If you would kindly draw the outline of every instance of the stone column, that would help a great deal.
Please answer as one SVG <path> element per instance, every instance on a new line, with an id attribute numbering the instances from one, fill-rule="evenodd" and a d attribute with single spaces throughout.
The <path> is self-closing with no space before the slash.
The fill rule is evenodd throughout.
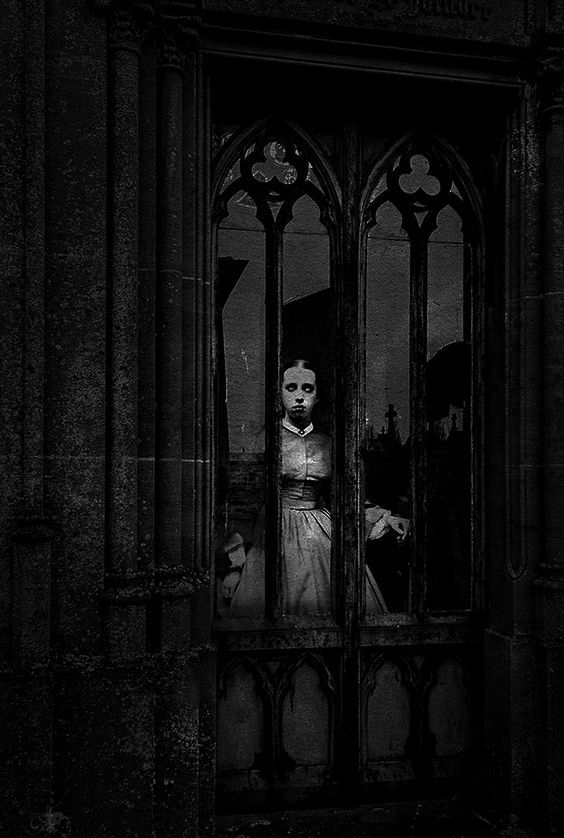
<path id="1" fill-rule="evenodd" d="M 341 370 L 356 370 L 361 369 L 358 313 L 359 279 L 358 213 L 360 173 L 358 167 L 359 136 L 354 124 L 344 125 L 343 140 L 343 216 L 344 220 L 343 239 L 342 319 L 339 325 L 346 336 L 334 360 L 339 370 L 336 382 L 337 392 L 341 393 L 343 405 L 337 412 L 336 431 L 341 440 L 336 450 L 337 493 L 342 505 L 344 500 L 346 511 L 335 533 L 338 555 L 349 555 L 352 562 L 344 567 L 339 581 L 342 586 L 342 616 L 344 632 L 343 663 L 343 708 L 342 751 L 339 757 L 341 774 L 340 779 L 347 801 L 353 803 L 357 798 L 360 781 L 360 740 L 359 719 L 355 708 L 359 706 L 360 673 L 359 634 L 361 593 L 364 574 L 360 575 L 361 549 L 358 522 L 361 513 L 357 488 L 359 457 L 359 383 L 356 375 L 343 375 Z M 349 507 L 346 498 L 354 498 Z"/>
<path id="2" fill-rule="evenodd" d="M 536 108 L 531 103 L 530 89 L 523 88 L 523 95 L 512 100 L 506 125 L 501 156 L 489 160 L 484 194 L 486 274 L 479 294 L 484 304 L 483 332 L 476 343 L 487 360 L 480 374 L 483 380 L 483 398 L 476 417 L 483 426 L 484 454 L 478 457 L 483 465 L 484 550 L 477 549 L 485 564 L 485 602 L 487 606 L 487 625 L 484 635 L 484 740 L 489 779 L 497 795 L 525 815 L 534 812 L 536 803 L 532 793 L 535 775 L 531 753 L 535 712 L 533 704 L 535 647 L 532 588 L 543 548 L 540 465 L 542 461 L 542 425 L 539 417 L 542 394 L 542 297 L 539 236 L 541 210 L 540 153 Z"/>
<path id="3" fill-rule="evenodd" d="M 198 652 L 198 664 L 192 676 L 198 680 L 198 772 L 196 780 L 198 785 L 199 838 L 213 835 L 215 826 L 215 711 L 216 692 L 215 655 L 209 643 L 212 617 L 212 591 L 210 587 L 210 568 L 212 552 L 210 524 L 214 499 L 211 446 L 211 418 L 213 414 L 211 365 L 214 316 L 210 278 L 210 254 L 211 240 L 208 201 L 210 133 L 203 63 L 196 19 L 192 19 L 182 27 L 187 45 L 184 114 L 184 231 L 183 254 L 184 292 L 183 362 L 183 554 L 193 589 L 191 638 Z"/>
<path id="4" fill-rule="evenodd" d="M 155 659 L 157 674 L 155 702 L 155 833 L 159 836 L 175 835 L 185 837 L 198 835 L 199 725 L 199 661 L 202 650 L 191 645 L 190 629 L 192 582 L 189 572 L 189 561 L 183 550 L 183 357 L 191 365 L 194 359 L 184 348 L 189 337 L 184 330 L 185 280 L 183 269 L 185 236 L 183 163 L 190 138 L 184 135 L 185 111 L 191 107 L 186 77 L 191 43 L 180 21 L 161 20 L 158 35 L 157 64 L 158 125 L 157 134 L 157 260 L 156 283 L 156 422 L 155 445 L 155 584 L 153 609 L 158 616 L 158 649 Z M 191 240 L 189 229 L 185 235 Z"/>
<path id="5" fill-rule="evenodd" d="M 184 42 L 178 26 L 166 23 L 160 27 L 157 57 L 157 79 L 159 123 L 157 134 L 157 242 L 156 341 L 155 536 L 156 581 L 160 608 L 160 642 L 163 649 L 184 649 L 189 643 L 190 614 L 188 597 L 192 590 L 186 579 L 182 548 L 182 379 L 183 301 L 182 248 L 183 238 L 183 95 L 185 54 L 182 49 Z"/>
<path id="6" fill-rule="evenodd" d="M 562 834 L 564 830 L 564 515 L 564 347 L 564 44 L 544 50 L 539 62 L 539 105 L 544 152 L 543 273 L 543 403 L 544 455 L 542 468 L 544 512 L 544 553 L 536 584 L 536 633 L 538 640 L 539 705 L 542 709 L 541 756 L 543 774 L 540 784 L 545 793 L 544 809 L 550 834 Z"/>
<path id="7" fill-rule="evenodd" d="M 45 154 L 45 72 L 44 11 L 33 12 L 25 6 L 25 63 L 26 85 L 25 90 L 24 215 L 23 219 L 25 258 L 24 282 L 23 383 L 23 419 L 22 512 L 15 535 L 13 571 L 13 644 L 16 657 L 45 663 L 49 658 L 51 546 L 52 535 L 44 507 L 44 388 L 45 366 L 45 182 L 44 174 Z"/>
<path id="8" fill-rule="evenodd" d="M 156 167 L 157 131 L 157 89 L 155 45 L 151 42 L 142 53 L 140 67 L 140 101 L 139 184 L 140 192 L 139 215 L 139 321 L 138 444 L 138 546 L 140 567 L 149 571 L 154 561 L 154 499 L 155 477 L 155 321 L 156 267 L 156 199 L 157 177 Z"/>
<path id="9" fill-rule="evenodd" d="M 25 80 L 23 106 L 23 157 L 22 208 L 24 261 L 23 266 L 22 403 L 21 511 L 13 537 L 11 578 L 12 688 L 3 690 L 3 712 L 12 722 L 15 739 L 8 735 L 4 746 L 7 763 L 13 772 L 16 785 L 13 810 L 21 809 L 21 828 L 25 829 L 36 812 L 46 811 L 52 800 L 53 692 L 53 675 L 51 667 L 51 616 L 52 527 L 44 505 L 44 465 L 45 447 L 44 422 L 45 333 L 45 8 L 25 1 L 21 6 L 23 29 L 23 73 Z"/>
<path id="10" fill-rule="evenodd" d="M 183 428 L 182 441 L 183 463 L 182 500 L 183 514 L 182 549 L 188 571 L 193 571 L 195 564 L 195 482 L 196 450 L 195 445 L 197 408 L 196 401 L 196 335 L 197 327 L 196 304 L 196 289 L 198 285 L 197 248 L 198 235 L 197 192 L 198 188 L 197 167 L 197 144 L 198 126 L 196 76 L 193 66 L 197 60 L 196 49 L 191 49 L 187 57 L 185 87 L 183 169 L 183 210 L 184 228 L 183 251 L 183 402 Z"/>
<path id="11" fill-rule="evenodd" d="M 109 9 L 109 64 L 108 68 L 109 158 L 108 308 L 107 477 L 106 585 L 108 651 L 112 656 L 126 657 L 142 655 L 145 649 L 146 597 L 137 565 L 137 452 L 138 308 L 139 97 L 139 57 L 143 35 L 143 22 L 135 6 L 115 3 Z"/>

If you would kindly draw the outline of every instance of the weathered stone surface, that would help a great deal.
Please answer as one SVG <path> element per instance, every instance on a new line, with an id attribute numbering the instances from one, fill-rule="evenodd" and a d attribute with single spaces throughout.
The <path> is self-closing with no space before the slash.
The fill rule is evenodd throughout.
<path id="1" fill-rule="evenodd" d="M 53 550 L 55 614 L 55 644 L 72 653 L 100 652 L 99 596 L 104 570 L 104 540 L 106 311 L 105 264 L 106 234 L 106 122 L 105 118 L 106 94 L 105 26 L 80 4 L 52 3 L 47 25 L 46 98 L 47 106 L 46 167 L 46 347 L 45 424 L 47 461 L 46 502 L 58 522 Z"/>
<path id="2" fill-rule="evenodd" d="M 0 258 L 2 266 L 2 278 L 0 285 L 0 424 L 0 559 L 0 656 L 4 657 L 8 650 L 10 639 L 9 615 L 10 605 L 10 556 L 12 535 L 20 499 L 23 420 L 23 325 L 24 307 L 23 272 L 24 267 L 23 180 L 24 125 L 22 119 L 22 110 L 24 105 L 23 74 L 24 50 L 22 5 L 15 0 L 6 4 L 5 23 L 0 34 L 0 93 L 2 100 L 0 136 L 0 175 L 2 183 L 2 196 L 0 203 L 3 233 L 0 237 Z"/>
<path id="3" fill-rule="evenodd" d="M 164 655 L 158 663 L 155 717 L 155 801 L 154 826 L 157 835 L 175 834 L 182 838 L 190 838 L 198 833 L 199 803 L 199 675 L 197 660 L 192 661 L 182 656 Z"/>
<path id="4" fill-rule="evenodd" d="M 218 818 L 217 829 L 217 838 L 227 838 L 231 835 L 238 834 L 250 838 L 278 838 L 282 836 L 286 838 L 353 838 L 396 838 L 400 835 L 411 835 L 415 838 L 519 838 L 535 838 L 535 831 L 515 815 L 502 814 L 483 805 L 469 806 L 459 802 L 420 802 L 391 805 L 360 805 L 353 808 L 258 813 L 244 817 L 226 816 Z"/>
<path id="5" fill-rule="evenodd" d="M 296 26 L 305 23 L 352 27 L 366 31 L 388 31 L 399 32 L 403 35 L 417 34 L 436 35 L 445 37 L 509 43 L 524 43 L 528 27 L 528 13 L 527 4 L 518 0 L 335 0 L 329 4 L 321 0 L 271 0 L 267 3 L 258 0 L 203 0 L 204 10 L 236 12 L 243 15 L 252 15 L 257 18 L 271 17 L 281 22 L 292 23 Z"/>
<path id="6" fill-rule="evenodd" d="M 154 754 L 154 695 L 151 672 L 142 665 L 111 670 L 99 660 L 77 657 L 73 660 L 67 659 L 57 678 L 56 714 L 54 747 L 55 773 L 55 796 L 57 807 L 71 820 L 72 832 L 85 837 L 135 835 L 139 838 L 149 838 L 153 833 L 152 823 Z"/>
<path id="7" fill-rule="evenodd" d="M 563 69 L 564 4 L 507 0 L 189 0 L 131 3 L 126 0 L 49 0 L 43 5 L 6 0 L 0 33 L 0 156 L 2 228 L 0 247 L 0 710 L 2 737 L 0 833 L 12 836 L 70 830 L 83 838 L 210 836 L 214 833 L 216 671 L 208 641 L 212 619 L 213 560 L 211 543 L 213 418 L 210 403 L 213 355 L 211 227 L 207 213 L 209 180 L 208 115 L 223 97 L 235 123 L 246 124 L 280 106 L 325 139 L 332 163 L 338 159 L 341 106 L 380 126 L 379 140 L 366 140 L 364 164 L 391 139 L 416 125 L 451 134 L 473 171 L 486 222 L 483 346 L 483 481 L 478 481 L 483 531 L 477 532 L 485 578 L 484 701 L 490 783 L 502 801 L 530 813 L 556 836 L 564 829 L 564 658 L 563 536 L 564 480 L 564 306 Z M 409 826 L 414 835 L 455 835 L 459 822 L 450 811 L 434 823 L 409 810 L 403 820 L 364 810 L 357 835 Z M 470 824 L 475 836 L 520 835 L 516 821 L 485 825 L 479 818 Z M 437 625 L 410 628 L 409 643 L 427 645 L 447 635 Z M 302 644 L 333 645 L 342 645 L 342 629 L 300 636 Z M 320 62 L 339 68 L 309 84 L 308 66 Z M 278 661 L 299 639 L 270 637 Z M 356 70 L 373 72 L 385 51 L 388 74 L 367 75 L 361 90 Z M 425 85 L 426 73 L 447 77 L 456 91 Z M 395 626 L 364 636 L 393 647 Z M 258 56 L 263 64 L 242 69 L 233 52 Z M 532 76 L 540 53 L 541 83 L 537 97 Z M 351 819 L 338 816 L 329 825 L 341 834 Z M 463 643 L 465 631 L 456 625 L 448 642 Z M 252 641 L 231 640 L 250 654 Z M 544 27 L 549 36 L 548 51 L 541 52 Z M 262 826 L 240 823 L 252 835 Z M 316 815 L 305 829 L 321 827 Z M 267 69 L 276 49 L 276 71 Z"/>

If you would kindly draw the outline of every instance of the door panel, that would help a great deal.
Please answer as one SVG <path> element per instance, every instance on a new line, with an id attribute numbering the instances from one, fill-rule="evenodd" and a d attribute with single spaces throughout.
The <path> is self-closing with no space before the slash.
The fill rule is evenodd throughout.
<path id="1" fill-rule="evenodd" d="M 220 699 L 218 706 L 218 795 L 227 807 L 242 808 L 252 807 L 265 798 L 256 792 L 273 791 L 281 802 L 305 800 L 336 785 L 337 732 L 339 727 L 339 695 L 340 689 L 338 655 L 334 649 L 314 652 L 301 650 L 267 651 L 242 654 L 238 653 L 222 655 L 224 662 L 220 675 Z"/>

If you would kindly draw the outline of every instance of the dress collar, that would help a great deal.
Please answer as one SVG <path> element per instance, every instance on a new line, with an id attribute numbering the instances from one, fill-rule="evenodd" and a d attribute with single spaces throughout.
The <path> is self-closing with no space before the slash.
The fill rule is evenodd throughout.
<path id="1" fill-rule="evenodd" d="M 285 417 L 282 421 L 283 427 L 289 431 L 301 437 L 303 437 L 307 435 L 313 431 L 313 424 L 311 423 L 303 429 L 299 429 L 295 426 L 288 422 Z"/>

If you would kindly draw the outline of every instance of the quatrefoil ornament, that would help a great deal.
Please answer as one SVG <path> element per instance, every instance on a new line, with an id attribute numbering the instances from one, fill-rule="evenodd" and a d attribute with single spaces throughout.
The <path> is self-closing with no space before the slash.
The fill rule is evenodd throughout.
<path id="1" fill-rule="evenodd" d="M 305 157 L 293 143 L 287 141 L 283 142 L 274 136 L 263 141 L 257 141 L 247 152 L 241 161 L 241 174 L 250 194 L 258 194 L 269 202 L 281 202 L 304 186 L 308 173 L 308 163 Z"/>
<path id="2" fill-rule="evenodd" d="M 440 182 L 434 175 L 430 174 L 430 162 L 422 155 L 418 154 L 412 156 L 410 161 L 411 171 L 409 174 L 402 174 L 399 178 L 399 185 L 403 192 L 409 195 L 413 195 L 420 190 L 428 196 L 434 196 L 438 194 L 440 190 Z"/>
<path id="3" fill-rule="evenodd" d="M 399 197 L 402 204 L 411 206 L 412 210 L 416 212 L 431 210 L 444 203 L 452 187 L 452 179 L 443 167 L 436 161 L 423 154 L 407 151 L 402 154 L 397 163 L 387 174 L 387 186 L 391 193 Z"/>

